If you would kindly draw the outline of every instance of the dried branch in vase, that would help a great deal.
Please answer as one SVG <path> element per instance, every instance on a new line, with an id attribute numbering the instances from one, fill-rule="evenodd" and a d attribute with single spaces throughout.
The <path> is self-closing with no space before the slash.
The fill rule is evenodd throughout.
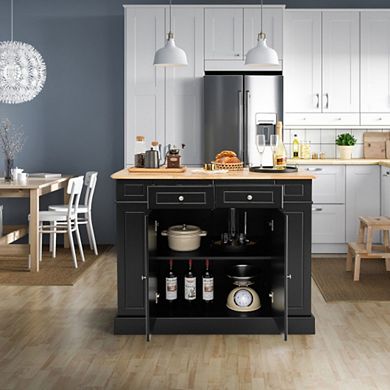
<path id="1" fill-rule="evenodd" d="M 17 128 L 7 119 L 1 121 L 0 126 L 0 146 L 4 154 L 6 159 L 10 159 L 13 160 L 17 154 L 22 150 L 25 140 L 25 136 L 21 128 Z"/>

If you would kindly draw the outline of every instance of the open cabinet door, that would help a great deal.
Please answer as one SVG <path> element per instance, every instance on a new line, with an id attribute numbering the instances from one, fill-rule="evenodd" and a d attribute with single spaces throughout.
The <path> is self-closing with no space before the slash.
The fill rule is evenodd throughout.
<path id="1" fill-rule="evenodd" d="M 150 341 L 151 337 L 150 328 L 150 313 L 149 290 L 149 253 L 148 244 L 148 218 L 149 217 L 145 216 L 145 224 L 144 222 L 145 230 L 145 238 L 144 243 L 145 241 L 144 254 L 144 289 L 145 311 L 145 331 L 146 341 Z"/>
<path id="2" fill-rule="evenodd" d="M 287 275 L 288 265 L 288 216 L 284 214 L 283 242 L 279 243 L 284 246 L 283 251 L 284 251 L 283 255 L 273 260 L 272 261 L 272 275 L 271 296 L 273 316 L 281 333 L 284 334 L 284 338 L 287 342 L 288 330 L 288 279 Z"/>

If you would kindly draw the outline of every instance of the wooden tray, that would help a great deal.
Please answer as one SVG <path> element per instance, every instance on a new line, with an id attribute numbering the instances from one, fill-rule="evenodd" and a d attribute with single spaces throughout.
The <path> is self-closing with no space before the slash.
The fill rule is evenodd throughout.
<path id="1" fill-rule="evenodd" d="M 250 167 L 249 170 L 250 172 L 269 173 L 286 173 L 297 172 L 298 170 L 298 168 L 294 166 L 288 166 L 284 169 L 283 170 L 279 170 L 275 168 L 271 167 L 270 168 L 254 166 L 255 167 Z"/>
<path id="2" fill-rule="evenodd" d="M 128 172 L 133 173 L 165 173 L 163 174 L 170 173 L 182 173 L 186 171 L 186 167 L 184 166 L 183 166 L 179 168 L 168 168 L 164 166 L 163 167 L 157 168 L 142 168 L 130 167 L 128 168 Z"/>

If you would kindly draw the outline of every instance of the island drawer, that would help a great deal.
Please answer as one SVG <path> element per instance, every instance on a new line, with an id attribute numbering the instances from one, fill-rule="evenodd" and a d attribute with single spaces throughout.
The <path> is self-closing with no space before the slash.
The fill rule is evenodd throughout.
<path id="1" fill-rule="evenodd" d="M 138 182 L 132 181 L 118 180 L 117 185 L 117 200 L 124 202 L 147 202 L 147 187 L 146 182 L 136 181 Z"/>
<path id="2" fill-rule="evenodd" d="M 216 186 L 216 203 L 217 207 L 224 207 L 267 208 L 283 208 L 283 185 L 254 185 L 246 186 L 236 185 L 224 186 Z"/>
<path id="3" fill-rule="evenodd" d="M 290 180 L 283 180 L 283 183 L 279 183 L 284 185 L 284 201 L 292 202 L 311 201 L 312 193 L 312 185 L 311 180 L 304 181 Z"/>
<path id="4" fill-rule="evenodd" d="M 214 207 L 213 186 L 156 186 L 151 186 L 148 188 L 149 200 L 149 208 L 154 209 L 160 209 L 164 208 L 166 209 L 174 207 L 177 208 L 210 208 L 210 209 Z"/>

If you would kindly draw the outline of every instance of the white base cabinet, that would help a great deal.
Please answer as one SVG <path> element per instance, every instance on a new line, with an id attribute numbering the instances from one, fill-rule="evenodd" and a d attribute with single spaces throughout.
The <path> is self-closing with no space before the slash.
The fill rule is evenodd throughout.
<path id="1" fill-rule="evenodd" d="M 312 208 L 312 244 L 341 244 L 346 242 L 345 235 L 346 235 L 345 214 L 345 204 L 314 204 Z"/>
<path id="2" fill-rule="evenodd" d="M 384 216 L 390 217 L 390 168 L 386 167 L 381 167 L 381 215 Z"/>

